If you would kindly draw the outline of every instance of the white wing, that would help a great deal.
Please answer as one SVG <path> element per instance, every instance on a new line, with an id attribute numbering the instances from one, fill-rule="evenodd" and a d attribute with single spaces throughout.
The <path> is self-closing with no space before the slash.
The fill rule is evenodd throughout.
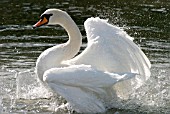
<path id="1" fill-rule="evenodd" d="M 90 65 L 95 68 L 102 71 L 115 72 L 121 73 L 124 72 L 136 73 L 141 75 L 142 80 L 145 80 L 149 78 L 150 74 L 150 66 L 151 68 L 150 62 L 148 59 L 139 47 L 133 42 L 133 38 L 129 36 L 126 32 L 117 27 L 107 23 L 107 21 L 99 18 L 90 18 L 88 19 L 87 19 L 84 25 L 86 30 L 88 41 L 88 45 L 86 49 L 79 55 L 69 62 L 71 63 L 69 64 L 85 64 Z"/>
<path id="2" fill-rule="evenodd" d="M 47 70 L 44 74 L 44 81 L 57 93 L 64 97 L 77 112 L 90 112 L 88 113 L 104 112 L 105 110 L 105 105 L 106 101 L 103 100 L 108 100 L 108 102 L 115 97 L 114 92 L 112 89 L 112 86 L 120 81 L 126 80 L 131 78 L 135 76 L 137 74 L 129 73 L 121 74 L 109 73 L 97 70 L 88 65 L 72 65 L 72 66 L 61 68 L 53 68 L 49 70 Z"/>
<path id="3" fill-rule="evenodd" d="M 116 95 L 121 98 L 124 99 L 128 99 L 130 94 L 132 93 L 134 89 L 139 88 L 150 76 L 150 69 L 151 65 L 150 62 L 146 56 L 138 46 L 133 42 L 133 38 L 129 36 L 126 32 L 117 27 L 107 23 L 107 22 L 108 21 L 97 18 L 90 18 L 84 23 L 87 35 L 88 41 L 88 45 L 86 49 L 79 55 L 73 59 L 68 62 L 68 64 L 72 65 L 73 64 L 83 64 L 90 65 L 97 70 L 111 72 L 122 73 L 126 72 L 139 74 L 136 77 L 129 80 L 123 81 L 117 84 L 115 84 L 114 89 L 116 91 Z"/>

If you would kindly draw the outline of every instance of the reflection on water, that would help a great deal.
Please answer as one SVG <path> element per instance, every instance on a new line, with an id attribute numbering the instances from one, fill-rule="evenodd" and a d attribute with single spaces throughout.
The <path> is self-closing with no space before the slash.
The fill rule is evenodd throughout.
<path id="1" fill-rule="evenodd" d="M 27 1 L 19 0 L 12 1 L 8 0 L 0 0 L 0 7 L 1 16 L 0 21 L 0 105 L 0 112 L 23 113 L 29 112 L 34 113 L 52 112 L 56 110 L 58 106 L 65 107 L 61 104 L 66 102 L 61 98 L 57 98 L 45 91 L 41 94 L 36 90 L 43 90 L 37 87 L 42 87 L 36 80 L 34 73 L 35 62 L 40 53 L 44 50 L 56 44 L 66 42 L 68 38 L 67 34 L 60 26 L 52 27 L 45 27 L 34 30 L 33 31 L 32 26 L 38 19 L 40 14 L 47 8 L 59 8 L 68 12 L 75 21 L 82 32 L 83 38 L 83 42 L 82 51 L 86 46 L 86 38 L 83 23 L 88 17 L 97 16 L 109 19 L 109 22 L 121 27 L 135 38 L 135 42 L 139 45 L 149 58 L 152 64 L 152 70 L 151 68 L 152 76 L 143 87 L 135 91 L 130 100 L 123 103 L 124 109 L 115 108 L 106 112 L 111 114 L 116 112 L 123 113 L 146 113 L 150 112 L 157 113 L 170 113 L 170 87 L 169 83 L 170 79 L 169 75 L 170 73 L 170 39 L 169 33 L 170 19 L 170 2 L 167 0 L 162 0 L 154 1 L 150 0 L 144 1 L 135 1 L 131 0 L 127 2 L 126 0 L 115 0 L 108 2 L 105 0 L 90 0 L 88 1 L 84 0 L 80 1 L 76 0 L 64 0 L 53 1 L 45 0 L 41 1 L 37 0 L 25 0 Z M 64 108 L 61 108 L 61 113 L 65 113 L 69 111 Z M 34 83 L 34 87 L 30 85 Z M 26 76 L 25 71 L 28 71 Z M 26 82 L 28 86 L 24 85 Z M 22 80 L 22 83 L 18 82 Z M 29 82 L 25 81 L 29 80 Z M 24 88 L 17 88 L 22 87 Z"/>

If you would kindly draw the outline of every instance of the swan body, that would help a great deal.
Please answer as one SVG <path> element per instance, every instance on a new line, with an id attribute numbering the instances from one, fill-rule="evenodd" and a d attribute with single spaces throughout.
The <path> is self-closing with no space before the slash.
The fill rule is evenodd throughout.
<path id="1" fill-rule="evenodd" d="M 78 28 L 74 22 L 71 18 L 66 12 L 56 9 L 47 9 L 41 16 L 41 20 L 33 26 L 38 27 L 42 25 L 53 25 L 58 24 L 65 28 L 69 35 L 69 39 L 66 43 L 54 46 L 42 52 L 37 60 L 36 65 L 36 71 L 38 76 L 40 80 L 47 84 L 53 91 L 59 94 L 65 98 L 74 110 L 78 112 L 88 112 L 93 113 L 100 112 L 104 112 L 109 105 L 113 101 L 118 98 L 120 93 L 125 90 L 132 90 L 134 81 L 136 88 L 143 84 L 150 76 L 150 69 L 151 65 L 148 59 L 138 46 L 133 42 L 133 38 L 131 37 L 125 32 L 119 28 L 110 24 L 105 20 L 98 18 L 91 18 L 87 19 L 84 23 L 88 41 L 87 47 L 82 53 L 75 57 L 79 50 L 81 45 L 82 36 Z"/>

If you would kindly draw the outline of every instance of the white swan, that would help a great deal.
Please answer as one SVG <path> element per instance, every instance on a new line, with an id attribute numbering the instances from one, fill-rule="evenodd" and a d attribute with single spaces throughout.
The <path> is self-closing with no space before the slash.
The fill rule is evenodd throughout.
<path id="1" fill-rule="evenodd" d="M 82 37 L 80 32 L 78 28 L 74 22 L 71 18 L 66 12 L 56 9 L 47 9 L 41 16 L 41 20 L 34 25 L 34 27 L 38 27 L 44 25 L 54 25 L 58 24 L 65 28 L 69 35 L 69 39 L 66 43 L 54 46 L 42 52 L 37 60 L 36 65 L 36 71 L 38 76 L 40 80 L 48 84 L 49 87 L 57 93 L 64 97 L 77 112 L 102 112 L 106 110 L 114 99 L 119 96 L 124 97 L 124 93 L 126 93 L 126 90 L 132 90 L 132 86 L 139 87 L 143 82 L 149 78 L 150 74 L 150 69 L 151 65 L 148 59 L 138 46 L 133 43 L 133 38 L 127 35 L 124 31 L 119 28 L 114 26 L 107 23 L 107 21 L 99 18 L 91 18 L 87 19 L 84 23 L 87 35 L 88 40 L 88 44 L 86 49 L 78 56 L 74 57 L 78 52 L 80 48 L 81 44 Z M 120 94 L 124 91 L 123 95 Z"/>

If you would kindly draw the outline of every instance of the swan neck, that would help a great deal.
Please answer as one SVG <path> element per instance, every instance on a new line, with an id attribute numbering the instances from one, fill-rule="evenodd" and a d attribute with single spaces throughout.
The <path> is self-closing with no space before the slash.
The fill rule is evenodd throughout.
<path id="1" fill-rule="evenodd" d="M 69 37 L 69 39 L 66 43 L 59 45 L 54 46 L 46 50 L 41 54 L 37 60 L 36 65 L 36 71 L 38 75 L 39 79 L 43 81 L 43 76 L 44 72 L 51 68 L 55 68 L 59 67 L 64 66 L 63 62 L 71 59 L 79 52 L 82 41 L 82 36 L 76 24 L 75 23 L 68 14 L 64 13 L 62 13 L 58 19 L 52 24 L 58 24 L 62 26 L 67 32 Z"/>
<path id="2" fill-rule="evenodd" d="M 68 33 L 69 39 L 66 44 L 68 45 L 66 45 L 67 49 L 67 54 L 64 55 L 66 55 L 65 60 L 67 59 L 67 60 L 72 58 L 79 52 L 82 41 L 82 36 L 79 29 L 76 24 L 71 18 L 72 17 L 68 17 L 62 25 L 61 25 L 66 31 Z"/>
<path id="3" fill-rule="evenodd" d="M 69 37 L 69 38 L 68 42 L 71 43 L 80 43 L 81 39 L 82 41 L 82 36 L 79 29 L 73 20 L 71 18 L 65 22 L 62 26 L 67 32 Z"/>

